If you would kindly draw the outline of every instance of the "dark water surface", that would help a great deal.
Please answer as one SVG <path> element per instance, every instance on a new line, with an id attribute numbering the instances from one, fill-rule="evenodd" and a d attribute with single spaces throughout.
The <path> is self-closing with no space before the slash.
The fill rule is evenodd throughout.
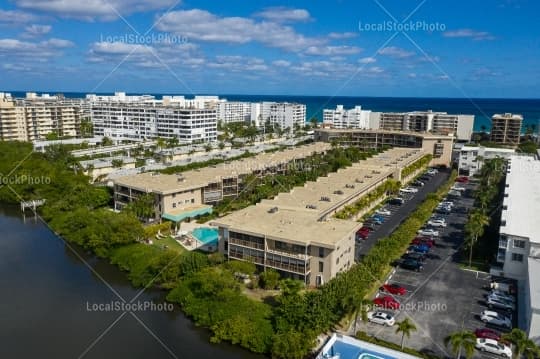
<path id="1" fill-rule="evenodd" d="M 134 311 L 140 322 L 129 313 L 120 318 L 122 311 L 97 311 L 87 309 L 98 304 L 107 304 L 121 300 L 113 293 L 113 289 L 129 303 L 141 290 L 132 288 L 125 275 L 115 267 L 78 249 L 77 253 L 109 284 L 110 288 L 60 239 L 41 222 L 29 214 L 24 221 L 17 207 L 0 206 L 0 286 L 2 293 L 0 304 L 0 358 L 112 358 L 116 359 L 131 358 L 261 358 L 237 347 L 226 344 L 209 344 L 209 332 L 193 325 L 175 305 L 174 311 Z M 147 290 L 135 301 L 141 303 L 163 304 L 164 292 Z"/>

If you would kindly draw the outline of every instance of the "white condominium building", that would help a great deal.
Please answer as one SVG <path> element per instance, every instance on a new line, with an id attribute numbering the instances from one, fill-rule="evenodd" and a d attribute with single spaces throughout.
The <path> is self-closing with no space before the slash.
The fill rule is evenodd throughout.
<path id="1" fill-rule="evenodd" d="M 4 93 L 0 93 L 0 139 L 5 140 L 33 141 L 43 139 L 49 134 L 54 133 L 61 137 L 69 136 L 74 137 L 78 136 L 82 111 L 81 100 L 46 95 L 38 96 L 33 93 L 28 93 L 26 98 L 22 99 L 13 99 L 10 94 Z"/>
<path id="2" fill-rule="evenodd" d="M 86 95 L 90 103 L 95 136 L 105 136 L 117 141 L 130 140 L 142 140 L 156 138 L 178 138 L 180 143 L 213 142 L 217 140 L 217 109 L 210 106 L 217 97 L 201 97 L 191 100 L 186 100 L 183 96 L 165 97 L 161 100 L 157 100 L 152 96 L 145 95 L 141 96 L 127 96 L 123 93 L 117 93 L 113 96 L 104 96 Z"/>
<path id="3" fill-rule="evenodd" d="M 372 114 L 370 110 L 362 110 L 361 106 L 356 106 L 352 109 L 344 109 L 343 105 L 339 105 L 334 109 L 325 109 L 323 112 L 323 124 L 339 129 L 353 128 L 360 129 L 365 129 L 374 128 L 375 126 L 370 119 Z"/>
<path id="4" fill-rule="evenodd" d="M 499 265 L 491 268 L 492 274 L 500 275 L 518 280 L 518 323 L 520 328 L 528 332 L 530 338 L 538 344 L 540 343 L 540 227 L 538 223 L 540 208 L 540 162 L 532 157 L 515 155 L 511 157 L 508 163 L 500 231 L 499 246 L 497 258 Z"/>
<path id="5" fill-rule="evenodd" d="M 304 127 L 306 120 L 306 107 L 304 104 L 281 102 L 283 103 L 271 102 L 262 102 L 261 107 L 261 121 L 260 126 L 264 125 L 266 121 L 269 121 L 272 126 L 278 126 L 282 129 L 290 132 L 294 131 L 296 127 Z"/>
<path id="6" fill-rule="evenodd" d="M 223 124 L 226 124 L 236 122 L 240 122 L 249 123 L 251 120 L 252 104 L 248 102 L 228 101 L 222 100 L 224 101 L 219 102 L 218 121 L 222 121 Z"/>
<path id="7" fill-rule="evenodd" d="M 414 112 L 395 113 L 383 112 L 380 116 L 380 129 L 422 132 L 430 132 L 438 134 L 454 134 L 457 140 L 469 141 L 472 136 L 474 121 L 474 115 L 453 114 L 449 114 L 445 112 L 421 111 L 412 111 Z"/>
<path id="8" fill-rule="evenodd" d="M 515 150 L 506 148 L 494 148 L 479 146 L 462 146 L 459 152 L 458 167 L 459 174 L 461 175 L 474 176 L 482 167 L 485 160 L 499 157 L 504 158 L 508 158 L 515 154 Z"/>

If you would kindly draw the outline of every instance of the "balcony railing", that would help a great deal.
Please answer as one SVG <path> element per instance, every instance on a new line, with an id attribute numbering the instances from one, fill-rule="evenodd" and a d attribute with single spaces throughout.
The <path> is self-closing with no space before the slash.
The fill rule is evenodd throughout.
<path id="1" fill-rule="evenodd" d="M 288 251 L 280 250 L 273 248 L 267 248 L 267 253 L 284 256 L 303 260 L 308 260 L 310 257 L 310 255 L 306 255 L 305 253 L 297 253 Z"/>
<path id="2" fill-rule="evenodd" d="M 303 265 L 296 265 L 284 263 L 268 259 L 266 261 L 266 265 L 270 267 L 287 271 L 297 273 L 304 275 L 308 273 L 309 271 L 309 264 L 305 266 Z"/>
<path id="3" fill-rule="evenodd" d="M 499 242 L 499 248 L 501 248 L 506 249 L 508 246 L 508 240 L 506 240 L 500 239 Z"/>
<path id="4" fill-rule="evenodd" d="M 229 243 L 239 245 L 245 247 L 252 248 L 260 250 L 264 250 L 265 248 L 264 244 L 262 243 L 258 243 L 250 241 L 243 240 L 232 237 L 229 238 Z"/>
<path id="5" fill-rule="evenodd" d="M 265 260 L 261 257 L 246 255 L 243 254 L 243 253 L 231 250 L 230 252 L 229 250 L 229 258 L 240 260 L 248 261 L 254 263 L 263 265 Z"/>

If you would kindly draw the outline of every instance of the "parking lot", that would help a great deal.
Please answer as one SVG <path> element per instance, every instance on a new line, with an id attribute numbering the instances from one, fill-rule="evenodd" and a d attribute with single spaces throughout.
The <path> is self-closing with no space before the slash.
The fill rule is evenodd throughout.
<path id="1" fill-rule="evenodd" d="M 458 184 L 467 189 L 462 197 L 453 199 L 455 205 L 452 213 L 441 216 L 446 219 L 447 227 L 438 228 L 440 235 L 426 257 L 423 270 L 417 272 L 397 266 L 389 276 L 387 283 L 400 285 L 408 290 L 404 296 L 392 296 L 401 303 L 402 309 L 398 312 L 393 312 L 398 322 L 408 317 L 416 325 L 417 329 L 406 342 L 406 346 L 441 357 L 455 357 L 444 345 L 444 338 L 451 333 L 460 330 L 473 330 L 486 327 L 479 317 L 482 311 L 488 309 L 484 302 L 487 291 L 484 287 L 490 284 L 491 277 L 486 273 L 464 270 L 458 266 L 458 251 L 463 242 L 463 229 L 467 216 L 467 212 L 473 205 L 472 191 L 474 186 L 470 184 Z M 395 327 L 386 327 L 376 324 L 359 324 L 358 328 L 378 337 L 398 344 L 401 339 L 400 334 L 395 334 Z M 497 356 L 476 351 L 475 358 L 496 358 Z M 489 327 L 500 332 L 505 332 L 502 328 Z M 387 293 L 377 295 L 389 295 Z"/>

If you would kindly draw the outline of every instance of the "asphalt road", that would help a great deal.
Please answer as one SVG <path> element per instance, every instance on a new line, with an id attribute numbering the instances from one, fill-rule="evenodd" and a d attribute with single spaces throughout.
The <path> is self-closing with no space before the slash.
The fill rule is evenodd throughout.
<path id="1" fill-rule="evenodd" d="M 372 232 L 370 234 L 366 240 L 357 241 L 355 248 L 355 260 L 360 261 L 366 255 L 377 241 L 388 236 L 414 211 L 421 202 L 423 202 L 427 195 L 436 191 L 447 179 L 450 173 L 450 169 L 445 169 L 443 170 L 439 170 L 439 173 L 435 175 L 422 187 L 418 187 L 419 191 L 414 194 L 404 194 L 402 197 L 406 200 L 404 204 L 400 206 L 390 205 L 385 206 L 393 213 L 389 216 L 383 216 L 386 218 L 384 223 L 380 225 Z"/>

